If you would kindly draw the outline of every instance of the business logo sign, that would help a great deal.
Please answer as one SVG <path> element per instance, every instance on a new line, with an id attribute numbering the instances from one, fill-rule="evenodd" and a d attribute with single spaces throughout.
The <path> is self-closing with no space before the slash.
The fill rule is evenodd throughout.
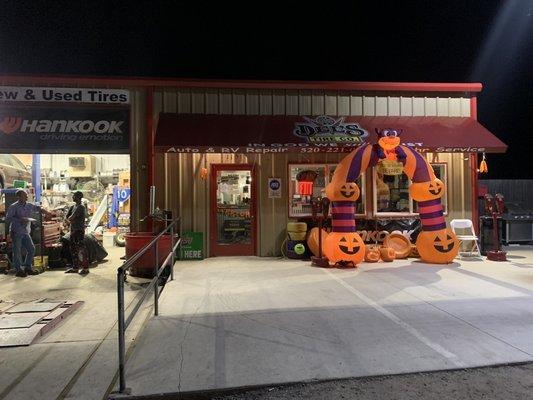
<path id="1" fill-rule="evenodd" d="M 52 103 L 77 103 L 100 104 L 130 104 L 130 91 L 124 90 L 86 88 L 65 88 L 43 87 L 20 87 L 0 86 L 0 102 L 29 102 Z"/>
<path id="2" fill-rule="evenodd" d="M 308 143 L 319 145 L 329 143 L 357 145 L 363 143 L 369 135 L 367 131 L 362 128 L 359 124 L 351 122 L 347 123 L 344 122 L 345 118 L 341 117 L 336 118 L 329 116 L 323 115 L 315 118 L 303 117 L 306 122 L 297 122 L 292 133 L 299 138 L 305 138 Z"/>
<path id="3" fill-rule="evenodd" d="M 129 108 L 89 108 L 7 107 L 2 107 L 0 111 L 0 138 L 2 150 L 25 153 L 48 153 L 62 152 L 69 153 L 81 151 L 95 153 L 129 153 Z"/>

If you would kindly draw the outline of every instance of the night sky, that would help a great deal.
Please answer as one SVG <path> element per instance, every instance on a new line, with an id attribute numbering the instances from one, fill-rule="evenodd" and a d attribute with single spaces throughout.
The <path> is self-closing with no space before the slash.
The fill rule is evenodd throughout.
<path id="1" fill-rule="evenodd" d="M 193 2 L 163 1 L 96 2 L 0 0 L 0 74 L 42 74 L 247 79 L 449 82 L 481 82 L 485 87 L 478 100 L 478 120 L 511 147 L 505 156 L 488 155 L 489 178 L 530 178 L 533 139 L 530 119 L 533 115 L 533 0 L 479 1 L 432 0 L 428 1 L 391 1 L 263 2 L 197 1 Z"/>

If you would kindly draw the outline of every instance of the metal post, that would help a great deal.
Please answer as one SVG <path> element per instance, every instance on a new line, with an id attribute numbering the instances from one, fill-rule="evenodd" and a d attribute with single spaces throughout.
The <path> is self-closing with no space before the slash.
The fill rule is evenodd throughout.
<path id="1" fill-rule="evenodd" d="M 124 271 L 120 267 L 117 272 L 117 283 L 118 305 L 118 331 L 119 353 L 119 392 L 124 393 L 126 389 L 125 372 L 125 338 L 124 295 Z"/>
<path id="2" fill-rule="evenodd" d="M 154 271 L 156 282 L 155 280 L 154 289 L 154 315 L 157 316 L 158 314 L 158 284 L 159 279 L 157 276 L 159 268 L 158 265 L 158 246 L 159 240 L 157 240 L 154 244 L 155 247 L 154 252 Z"/>
<path id="3" fill-rule="evenodd" d="M 172 225 L 171 228 L 170 232 L 171 238 L 171 250 L 172 254 L 171 256 L 170 275 L 170 279 L 173 280 L 174 280 L 174 265 L 175 261 L 174 246 L 174 225 Z"/>

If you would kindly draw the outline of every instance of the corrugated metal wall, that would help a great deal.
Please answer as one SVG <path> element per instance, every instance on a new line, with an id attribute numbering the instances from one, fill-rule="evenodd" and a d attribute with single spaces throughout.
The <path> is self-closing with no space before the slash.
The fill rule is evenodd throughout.
<path id="1" fill-rule="evenodd" d="M 162 112 L 212 114 L 285 115 L 336 115 L 433 116 L 470 116 L 470 99 L 461 97 L 429 97 L 414 93 L 389 93 L 388 97 L 381 93 L 355 93 L 345 92 L 277 90 L 181 89 L 170 88 L 156 90 L 154 94 L 154 119 Z M 288 213 L 287 174 L 287 163 L 310 162 L 338 162 L 343 155 L 333 154 L 236 155 L 208 154 L 157 154 L 156 161 L 157 206 L 172 210 L 174 214 L 182 217 L 181 230 L 186 231 L 191 230 L 204 232 L 204 245 L 209 254 L 209 180 L 200 179 L 200 167 L 210 168 L 211 163 L 253 163 L 257 165 L 258 177 L 258 254 L 262 256 L 279 255 Z M 470 208 L 470 178 L 467 155 L 459 154 L 441 154 L 434 160 L 448 163 L 449 218 L 468 217 Z M 268 177 L 282 177 L 283 193 L 281 199 L 268 199 L 266 185 Z M 371 199 L 372 194 L 368 193 L 367 198 Z M 430 160 L 434 157 L 428 154 Z"/>

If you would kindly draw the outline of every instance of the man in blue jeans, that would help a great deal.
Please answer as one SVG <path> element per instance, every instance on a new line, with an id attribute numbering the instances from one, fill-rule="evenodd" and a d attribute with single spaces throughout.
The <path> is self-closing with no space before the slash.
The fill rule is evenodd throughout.
<path id="1" fill-rule="evenodd" d="M 13 252 L 13 266 L 16 271 L 16 277 L 26 277 L 28 274 L 33 275 L 39 273 L 32 269 L 35 251 L 35 247 L 30 235 L 31 231 L 31 217 L 34 212 L 42 212 L 48 216 L 52 216 L 53 214 L 33 204 L 27 202 L 28 196 L 25 190 L 18 190 L 16 194 L 18 201 L 9 206 L 6 217 L 6 221 L 10 226 L 10 235 L 12 240 Z M 26 255 L 23 261 L 21 251 L 23 247 L 26 251 Z"/>

